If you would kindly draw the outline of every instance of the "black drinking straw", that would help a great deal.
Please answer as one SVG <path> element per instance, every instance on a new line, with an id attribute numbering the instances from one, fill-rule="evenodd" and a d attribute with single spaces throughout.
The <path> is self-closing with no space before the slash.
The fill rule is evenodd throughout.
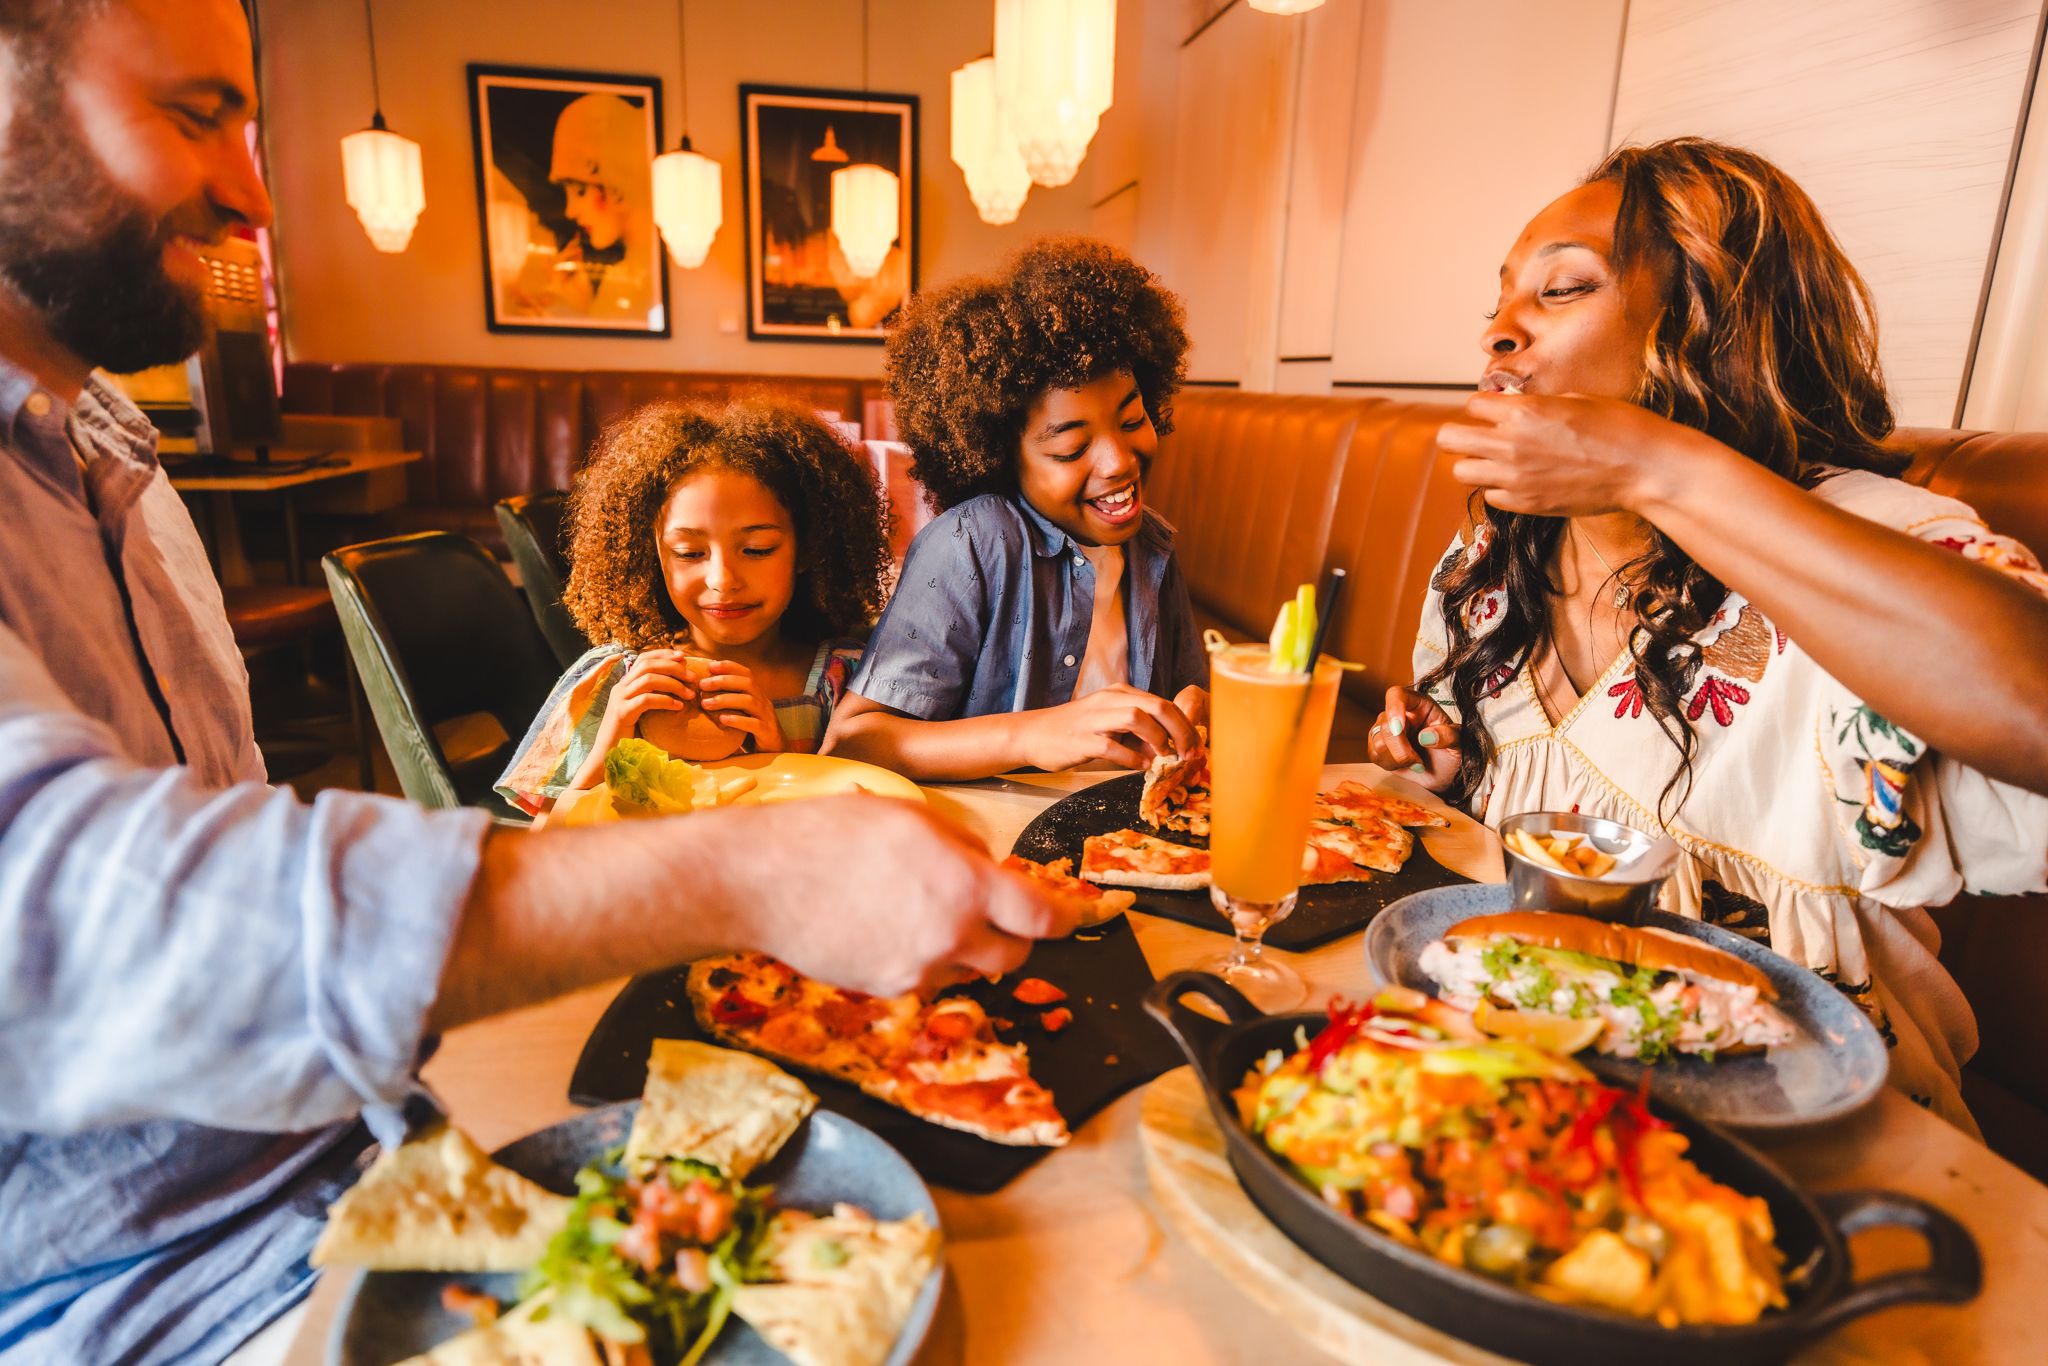
<path id="1" fill-rule="evenodd" d="M 1303 720 L 1313 692 L 1316 671 L 1325 641 L 1347 578 L 1347 571 L 1341 568 L 1331 568 L 1327 572 L 1317 597 L 1318 621 L 1311 644 L 1308 665 L 1309 682 L 1297 710 L 1293 728 L 1298 731 Z"/>

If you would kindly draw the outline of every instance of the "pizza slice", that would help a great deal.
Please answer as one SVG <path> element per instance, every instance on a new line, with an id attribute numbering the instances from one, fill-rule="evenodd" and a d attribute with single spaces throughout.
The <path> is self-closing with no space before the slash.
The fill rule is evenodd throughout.
<path id="1" fill-rule="evenodd" d="M 1356 826 L 1315 819 L 1311 824 L 1304 859 L 1304 881 L 1312 882 L 1359 880 L 1363 878 L 1342 875 L 1337 866 L 1338 859 L 1359 869 L 1387 873 L 1399 872 L 1413 848 L 1413 837 L 1406 829 L 1388 822 L 1376 822 L 1368 826 Z"/>
<path id="2" fill-rule="evenodd" d="M 1405 827 L 1449 827 L 1449 818 L 1416 802 L 1374 789 L 1356 780 L 1346 780 L 1333 789 L 1318 794 L 1315 810 L 1317 819 L 1339 823 L 1363 826 L 1377 820 Z"/>
<path id="3" fill-rule="evenodd" d="M 977 1001 L 961 996 L 928 1001 L 915 994 L 881 999 L 815 982 L 763 953 L 713 955 L 691 964 L 685 983 L 697 1022 L 717 1039 L 852 1084 L 872 1096 L 930 1122 L 1010 1145 L 1059 1146 L 1069 1135 L 1049 1092 L 1031 1077 L 1025 1047 L 996 1041 L 994 1024 Z"/>
<path id="4" fill-rule="evenodd" d="M 646 1086 L 627 1141 L 624 1160 L 631 1169 L 660 1158 L 679 1157 L 706 1162 L 738 1181 L 777 1153 L 814 1108 L 817 1099 L 802 1082 L 760 1056 L 690 1040 L 656 1039 L 651 1048 Z"/>
<path id="5" fill-rule="evenodd" d="M 1073 904 L 1080 911 L 1080 922 L 1083 927 L 1101 924 L 1130 909 L 1135 901 L 1135 894 L 1123 890 L 1107 891 L 1072 875 L 1072 860 L 1064 858 L 1047 863 L 1041 863 L 1013 854 L 1003 860 L 1004 867 L 1023 874 L 1038 883 L 1056 900 Z"/>
<path id="6" fill-rule="evenodd" d="M 857 1208 L 841 1203 L 830 1216 L 816 1217 L 788 1210 L 777 1213 L 760 1252 L 771 1282 L 740 1285 L 734 1292 L 733 1311 L 798 1366 L 873 1366 L 887 1359 L 939 1254 L 940 1233 L 919 1213 L 897 1221 L 879 1221 Z"/>
<path id="7" fill-rule="evenodd" d="M 1163 754 L 1154 757 L 1147 769 L 1139 803 L 1140 821 L 1155 828 L 1174 830 L 1205 837 L 1210 829 L 1210 783 L 1206 728 L 1198 728 L 1199 743 L 1181 755 Z"/>
<path id="8" fill-rule="evenodd" d="M 1133 830 L 1127 830 L 1089 837 L 1084 843 L 1081 876 L 1099 885 L 1169 890 L 1197 890 L 1210 886 L 1210 853 L 1206 850 L 1192 848 Z"/>
<path id="9" fill-rule="evenodd" d="M 328 1221 L 310 1257 L 312 1266 L 351 1265 L 375 1270 L 456 1271 L 524 1271 L 539 1259 L 551 1237 L 566 1224 L 572 1200 L 548 1191 L 493 1161 L 457 1128 L 445 1124 L 378 1157 L 363 1177 L 329 1208 Z"/>

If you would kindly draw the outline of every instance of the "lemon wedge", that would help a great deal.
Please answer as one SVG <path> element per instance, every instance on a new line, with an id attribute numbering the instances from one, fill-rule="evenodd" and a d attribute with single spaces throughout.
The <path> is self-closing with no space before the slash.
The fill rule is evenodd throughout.
<path id="1" fill-rule="evenodd" d="M 1499 1008 L 1488 1000 L 1482 1000 L 1473 1014 L 1474 1023 L 1483 1031 L 1496 1037 L 1521 1041 L 1558 1056 L 1569 1056 L 1593 1044 L 1603 1031 L 1604 1022 L 1596 1017 L 1577 1019 L 1545 1012 Z"/>

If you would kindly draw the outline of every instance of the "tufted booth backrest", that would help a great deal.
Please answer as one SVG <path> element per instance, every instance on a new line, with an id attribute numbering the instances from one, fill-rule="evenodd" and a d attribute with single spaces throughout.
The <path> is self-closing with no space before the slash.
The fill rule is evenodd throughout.
<path id="1" fill-rule="evenodd" d="M 407 448 L 423 451 L 424 459 L 408 468 L 410 501 L 423 507 L 461 510 L 481 528 L 492 523 L 491 506 L 502 497 L 567 488 L 603 427 L 636 406 L 660 398 L 719 400 L 747 393 L 769 393 L 860 422 L 873 381 L 778 375 L 519 369 L 457 366 L 295 362 L 286 367 L 282 406 L 289 412 L 399 417 Z"/>

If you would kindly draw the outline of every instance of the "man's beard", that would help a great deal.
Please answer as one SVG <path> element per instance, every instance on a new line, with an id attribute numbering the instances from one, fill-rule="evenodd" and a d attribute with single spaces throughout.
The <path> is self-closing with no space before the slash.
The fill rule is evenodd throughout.
<path id="1" fill-rule="evenodd" d="M 26 81 L 19 94 L 0 152 L 0 279 L 36 311 L 53 339 L 89 365 L 122 374 L 183 360 L 204 343 L 208 322 L 201 293 L 174 280 L 164 266 L 164 249 L 174 234 L 215 241 L 228 223 L 208 200 L 192 201 L 158 221 L 112 179 L 81 134 L 53 81 Z"/>

